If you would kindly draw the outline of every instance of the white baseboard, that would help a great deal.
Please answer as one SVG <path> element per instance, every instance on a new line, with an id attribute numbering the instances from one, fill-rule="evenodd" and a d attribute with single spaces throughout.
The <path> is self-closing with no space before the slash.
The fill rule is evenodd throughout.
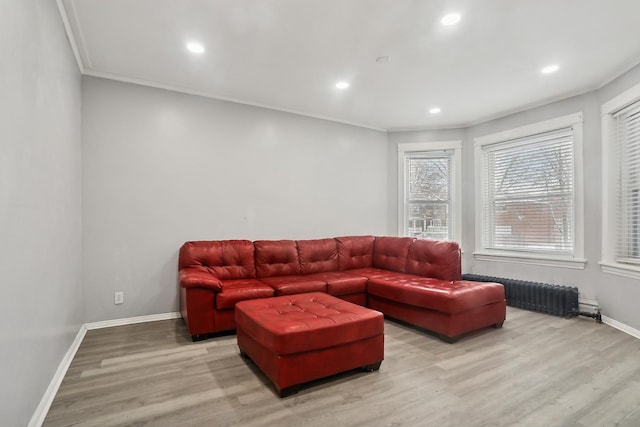
<path id="1" fill-rule="evenodd" d="M 98 329 L 116 326 L 180 318 L 181 314 L 178 312 L 165 313 L 104 321 L 87 323 L 83 324 L 67 352 L 63 358 L 32 417 L 27 427 L 40 427 L 43 423 L 65 375 L 88 330 Z"/>
<path id="2" fill-rule="evenodd" d="M 640 339 L 640 330 L 638 330 L 620 322 L 602 314 L 602 322 L 612 327 L 621 331 L 638 339 Z M 597 301 L 593 299 L 579 297 L 579 301 L 580 309 L 584 311 L 594 311 L 599 309 L 599 305 Z"/>
<path id="3" fill-rule="evenodd" d="M 579 308 L 581 311 L 585 311 L 594 312 L 599 309 L 599 305 L 597 301 L 594 299 L 579 297 Z"/>
<path id="4" fill-rule="evenodd" d="M 87 330 L 91 330 L 119 326 L 141 323 L 164 320 L 180 318 L 181 314 L 178 312 L 171 312 L 169 313 L 165 313 L 141 316 L 109 320 L 105 321 L 86 323 L 85 325 Z"/>
<path id="5" fill-rule="evenodd" d="M 40 427 L 43 423 L 59 388 L 73 359 L 83 340 L 87 330 L 86 326 L 83 324 L 80 329 L 70 347 L 66 353 L 47 388 L 28 425 L 28 427 Z"/>
<path id="6" fill-rule="evenodd" d="M 589 298 L 581 297 L 579 297 L 579 304 L 584 305 L 598 307 L 599 305 L 597 301 L 597 300 Z"/>
<path id="7" fill-rule="evenodd" d="M 638 339 L 640 339 L 640 330 L 631 327 L 627 325 L 606 316 L 602 315 L 602 321 L 606 324 Z"/>

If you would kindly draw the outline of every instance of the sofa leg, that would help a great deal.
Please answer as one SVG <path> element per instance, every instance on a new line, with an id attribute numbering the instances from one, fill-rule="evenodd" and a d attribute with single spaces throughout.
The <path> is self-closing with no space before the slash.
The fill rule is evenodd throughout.
<path id="1" fill-rule="evenodd" d="M 247 360 L 251 360 L 251 359 L 247 353 L 245 352 L 240 348 L 240 354 L 243 359 Z"/>
<path id="2" fill-rule="evenodd" d="M 362 369 L 366 372 L 371 372 L 379 370 L 379 369 L 381 365 L 382 361 L 379 362 L 363 366 Z"/>
<path id="3" fill-rule="evenodd" d="M 278 389 L 278 393 L 281 398 L 287 397 L 294 394 L 297 394 L 301 387 L 300 385 L 295 385 L 293 386 L 287 387 L 282 389 Z"/>
<path id="4" fill-rule="evenodd" d="M 204 340 L 208 339 L 209 335 L 207 334 L 197 334 L 191 336 L 193 342 L 203 341 Z"/>
<path id="5" fill-rule="evenodd" d="M 450 344 L 456 343 L 459 340 L 459 336 L 453 337 L 448 336 L 440 334 L 437 336 L 443 341 Z"/>
<path id="6" fill-rule="evenodd" d="M 495 327 L 493 328 L 499 329 L 497 328 L 502 328 L 502 327 L 504 323 L 504 321 L 502 321 L 493 325 Z"/>

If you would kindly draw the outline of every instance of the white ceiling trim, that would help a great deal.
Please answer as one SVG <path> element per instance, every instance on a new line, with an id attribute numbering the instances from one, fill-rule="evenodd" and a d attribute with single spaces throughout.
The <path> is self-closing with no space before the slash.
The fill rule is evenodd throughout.
<path id="1" fill-rule="evenodd" d="M 93 71 L 90 64 L 85 65 L 79 50 L 78 44 L 70 25 L 67 11 L 62 0 L 56 0 L 66 32 L 69 41 L 80 72 L 84 75 L 102 78 L 139 85 L 204 97 L 223 101 L 230 102 L 278 111 L 293 114 L 350 125 L 382 132 L 386 132 L 386 129 L 365 124 L 346 121 L 331 117 L 311 114 L 307 112 L 281 108 L 266 104 L 257 103 L 235 98 L 221 96 L 203 91 L 194 90 L 176 86 L 163 84 L 140 79 L 130 78 L 114 74 Z M 84 49 L 87 60 L 89 60 L 88 52 Z M 78 28 L 80 32 L 82 39 L 82 29 Z M 79 21 L 76 16 L 76 20 L 79 26 Z"/>
<path id="2" fill-rule="evenodd" d="M 85 69 L 82 74 L 84 75 L 102 78 L 144 86 L 204 97 L 212 99 L 240 104 L 292 114 L 344 124 L 368 129 L 377 131 L 386 132 L 386 129 L 365 124 L 347 121 L 331 117 L 313 114 L 302 111 L 281 108 L 279 107 L 248 101 L 241 99 L 221 96 L 207 92 L 171 85 L 134 78 L 131 78 L 115 74 L 98 72 L 89 69 Z"/>
<path id="3" fill-rule="evenodd" d="M 73 18 L 73 21 L 77 27 L 78 35 L 76 39 L 76 43 L 78 44 L 78 49 L 82 54 L 84 67 L 92 70 L 93 66 L 85 40 L 84 31 L 80 20 L 78 16 L 77 9 L 75 1 L 70 1 L 69 3 Z"/>
<path id="4" fill-rule="evenodd" d="M 362 123 L 339 119 L 335 117 L 315 114 L 306 111 L 279 107 L 273 105 L 251 101 L 244 99 L 220 95 L 212 92 L 187 88 L 180 86 L 161 83 L 144 79 L 134 78 L 116 74 L 101 72 L 93 70 L 90 56 L 84 38 L 85 38 L 77 12 L 74 0 L 56 0 L 63 24 L 77 64 L 81 74 L 177 92 L 266 109 L 349 125 L 379 131 L 388 132 L 429 131 L 439 130 L 464 129 L 533 109 L 598 90 L 614 81 L 627 72 L 640 64 L 640 59 L 633 59 L 624 69 L 600 82 L 587 87 L 535 102 L 517 106 L 513 108 L 478 118 L 477 120 L 442 126 L 389 127 L 384 128 Z M 73 18 L 75 25 L 75 34 L 69 17 Z"/>
<path id="5" fill-rule="evenodd" d="M 602 82 L 601 83 L 596 89 L 599 89 L 607 85 L 623 75 L 635 67 L 639 65 L 640 65 L 640 59 L 636 59 L 638 60 L 633 60 L 629 63 L 627 67 L 623 67 L 621 71 L 606 79 Z"/>
<path id="6" fill-rule="evenodd" d="M 63 3 L 63 0 L 56 0 L 56 1 L 67 36 L 74 56 L 80 72 L 83 74 L 85 73 L 85 68 L 81 57 L 78 48 L 75 37 L 72 31 L 66 9 Z"/>
<path id="7" fill-rule="evenodd" d="M 612 82 L 636 66 L 640 65 L 640 61 L 634 61 L 634 63 L 619 73 L 600 84 L 594 85 L 582 90 L 571 92 L 555 97 L 524 105 L 492 115 L 485 116 L 477 120 L 457 125 L 442 127 L 409 127 L 389 128 L 386 132 L 408 132 L 445 130 L 458 129 L 464 129 L 496 120 L 507 117 L 512 115 L 548 105 L 575 97 L 587 94 L 600 89 Z"/>
<path id="8" fill-rule="evenodd" d="M 387 129 L 377 127 L 361 123 L 352 122 L 338 119 L 333 117 L 317 115 L 306 112 L 276 107 L 271 105 L 258 103 L 231 97 L 226 97 L 207 92 L 190 89 L 182 87 L 153 82 L 142 79 L 131 78 L 115 74 L 109 73 L 97 72 L 91 69 L 91 64 L 85 64 L 80 53 L 77 41 L 71 28 L 68 16 L 68 12 L 62 0 L 56 0 L 66 32 L 69 41 L 80 72 L 84 75 L 102 78 L 166 90 L 214 99 L 222 101 L 235 103 L 287 113 L 359 127 L 382 132 L 387 132 Z M 72 1 L 70 4 L 82 39 L 82 30 Z M 81 40 L 86 59 L 90 62 L 89 56 L 83 40 Z"/>
<path id="9" fill-rule="evenodd" d="M 386 131 L 389 132 L 429 131 L 459 129 L 464 130 L 471 127 L 503 118 L 519 113 L 523 112 L 578 96 L 586 94 L 598 89 L 601 86 L 594 86 L 586 89 L 568 93 L 557 97 L 551 98 L 534 103 L 527 104 L 508 110 L 491 115 L 485 116 L 475 121 L 447 127 L 437 127 L 427 128 L 423 127 L 409 128 L 391 128 Z"/>

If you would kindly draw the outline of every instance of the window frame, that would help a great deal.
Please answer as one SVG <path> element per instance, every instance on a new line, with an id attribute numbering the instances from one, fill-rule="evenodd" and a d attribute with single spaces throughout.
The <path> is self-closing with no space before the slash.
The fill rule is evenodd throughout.
<path id="1" fill-rule="evenodd" d="M 637 84 L 605 103 L 601 106 L 602 156 L 602 250 L 600 264 L 602 272 L 619 276 L 635 279 L 640 279 L 640 266 L 616 262 L 616 250 L 618 239 L 616 228 L 617 216 L 617 181 L 616 177 L 621 165 L 616 162 L 615 144 L 616 124 L 615 114 L 625 108 L 640 101 L 640 84 Z"/>
<path id="2" fill-rule="evenodd" d="M 586 262 L 584 255 L 584 223 L 583 172 L 583 122 L 582 113 L 579 112 L 528 125 L 474 138 L 475 193 L 476 201 L 475 224 L 476 232 L 475 236 L 476 240 L 474 255 L 475 259 L 481 261 L 508 262 L 577 269 L 584 269 Z M 484 161 L 483 147 L 547 132 L 569 127 L 573 128 L 574 182 L 574 200 L 575 216 L 574 220 L 575 236 L 574 250 L 572 255 L 563 255 L 521 250 L 499 250 L 488 248 L 485 239 L 485 219 L 486 209 Z"/>
<path id="3" fill-rule="evenodd" d="M 406 190 L 405 181 L 405 153 L 417 152 L 434 153 L 446 151 L 452 151 L 453 176 L 450 177 L 452 188 L 448 188 L 451 202 L 451 217 L 454 229 L 452 234 L 450 234 L 451 240 L 462 246 L 462 210 L 461 206 L 462 188 L 462 140 L 453 140 L 451 141 L 425 142 L 413 143 L 401 143 L 397 145 L 398 195 L 398 215 L 397 222 L 398 226 L 397 235 L 404 236 L 405 222 Z"/>

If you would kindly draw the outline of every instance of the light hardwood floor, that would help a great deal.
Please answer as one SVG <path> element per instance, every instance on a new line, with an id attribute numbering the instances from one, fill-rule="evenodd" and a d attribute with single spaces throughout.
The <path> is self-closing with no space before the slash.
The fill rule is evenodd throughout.
<path id="1" fill-rule="evenodd" d="M 235 335 L 222 336 L 197 343 L 191 343 L 182 320 L 170 320 L 89 331 L 67 373 L 45 421 L 44 426 L 328 426 L 634 426 L 640 426 L 640 341 L 610 327 L 585 318 L 564 319 L 508 307 L 507 320 L 502 329 L 488 329 L 469 335 L 454 344 L 447 344 L 420 330 L 389 320 L 385 320 L 385 359 L 379 371 L 371 373 L 355 371 L 312 383 L 297 394 L 283 399 L 278 397 L 268 381 L 253 364 L 239 356 Z"/>

